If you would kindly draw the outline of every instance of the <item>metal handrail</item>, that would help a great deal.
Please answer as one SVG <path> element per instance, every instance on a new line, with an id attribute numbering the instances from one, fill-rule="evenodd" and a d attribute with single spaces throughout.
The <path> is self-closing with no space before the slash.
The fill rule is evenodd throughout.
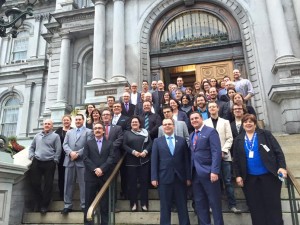
<path id="1" fill-rule="evenodd" d="M 103 186 L 96 196 L 94 200 L 89 208 L 87 212 L 87 219 L 88 221 L 92 221 L 93 220 L 93 216 L 95 211 L 99 204 L 103 196 L 111 184 L 114 180 L 114 179 L 117 175 L 121 166 L 123 161 L 124 161 L 125 155 L 126 154 L 124 154 L 116 165 L 114 169 L 108 179 Z"/>
<path id="2" fill-rule="evenodd" d="M 298 213 L 299 211 L 297 208 L 297 204 L 295 194 L 295 189 L 300 196 L 300 185 L 293 174 L 289 168 L 287 168 L 288 175 L 287 178 L 287 184 L 289 199 L 291 211 L 292 223 L 294 225 L 299 225 Z M 298 209 L 299 207 L 299 202 L 298 204 Z"/>

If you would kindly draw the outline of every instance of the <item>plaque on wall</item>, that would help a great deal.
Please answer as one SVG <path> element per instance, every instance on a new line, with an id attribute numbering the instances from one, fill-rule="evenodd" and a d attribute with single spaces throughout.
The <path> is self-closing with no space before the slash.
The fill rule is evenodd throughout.
<path id="1" fill-rule="evenodd" d="M 117 89 L 108 89 L 104 90 L 95 90 L 95 96 L 99 96 L 112 95 L 116 95 L 117 93 Z"/>

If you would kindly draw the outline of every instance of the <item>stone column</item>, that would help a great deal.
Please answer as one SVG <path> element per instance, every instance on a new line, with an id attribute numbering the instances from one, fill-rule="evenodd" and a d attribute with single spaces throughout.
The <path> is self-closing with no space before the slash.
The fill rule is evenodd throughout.
<path id="1" fill-rule="evenodd" d="M 93 76 L 92 80 L 87 84 L 93 84 L 102 83 L 106 82 L 105 75 L 105 66 L 106 62 L 105 55 L 105 37 L 106 31 L 105 33 L 106 28 L 105 11 L 105 7 L 106 1 L 104 0 L 95 0 L 95 7 L 94 28 L 93 59 Z"/>
<path id="2" fill-rule="evenodd" d="M 58 80 L 57 88 L 58 86 L 57 95 L 57 99 L 55 104 L 51 107 L 50 106 L 51 113 L 51 117 L 53 120 L 55 126 L 61 123 L 61 119 L 64 114 L 69 113 L 71 109 L 69 107 L 67 103 L 68 99 L 68 95 L 69 79 L 68 81 L 70 70 L 70 49 L 71 39 L 69 35 L 66 34 L 62 36 L 61 48 L 59 69 Z"/>
<path id="3" fill-rule="evenodd" d="M 60 58 L 60 62 L 58 80 L 57 100 L 57 103 L 61 103 L 65 104 L 67 103 L 68 85 L 68 80 L 70 69 L 69 71 L 70 65 L 70 45 L 71 41 L 69 35 L 63 35 L 62 38 L 61 47 Z"/>
<path id="4" fill-rule="evenodd" d="M 285 19 L 282 5 L 280 0 L 266 0 L 268 13 L 269 21 L 271 28 L 272 35 L 275 51 L 276 57 L 276 61 L 282 58 L 290 57 L 294 57 L 290 40 L 288 35 L 288 31 Z"/>
<path id="5" fill-rule="evenodd" d="M 298 31 L 300 35 L 300 1 L 298 0 L 293 0 L 294 9 L 297 23 L 298 27 Z"/>
<path id="6" fill-rule="evenodd" d="M 124 8 L 125 0 L 114 0 L 114 5 L 113 26 L 113 64 L 112 73 L 113 71 L 112 77 L 110 80 L 111 82 L 115 82 L 123 80 L 126 80 L 125 75 L 125 37 Z"/>
<path id="7" fill-rule="evenodd" d="M 29 132 L 29 115 L 31 115 L 31 111 L 30 104 L 32 100 L 32 90 L 34 83 L 32 80 L 26 80 L 25 84 L 24 101 L 22 107 L 22 121 L 27 121 L 20 126 L 19 137 L 27 137 Z"/>

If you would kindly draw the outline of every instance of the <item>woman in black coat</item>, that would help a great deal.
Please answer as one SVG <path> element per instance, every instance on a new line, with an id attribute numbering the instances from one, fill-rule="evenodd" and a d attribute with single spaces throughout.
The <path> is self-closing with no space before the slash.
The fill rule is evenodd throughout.
<path id="1" fill-rule="evenodd" d="M 271 133 L 271 132 L 257 128 L 257 122 L 256 117 L 252 114 L 245 114 L 242 120 L 244 131 L 238 135 L 234 142 L 233 153 L 234 151 L 234 167 L 237 185 L 243 188 L 250 212 L 253 225 L 283 225 L 281 202 L 280 196 L 282 183 L 278 177 L 286 178 L 287 174 L 286 167 L 285 158 L 281 148 L 277 141 Z"/>
<path id="2" fill-rule="evenodd" d="M 137 200 L 138 190 L 137 186 L 139 181 L 140 189 L 141 207 L 143 211 L 148 211 L 148 186 L 149 180 L 150 158 L 150 154 L 152 146 L 152 142 L 147 130 L 141 127 L 141 122 L 138 116 L 133 116 L 130 122 L 131 126 L 131 130 L 124 133 L 123 145 L 123 149 L 127 152 L 125 163 L 127 174 L 128 191 L 128 195 L 130 202 L 130 206 L 132 211 L 137 211 Z"/>

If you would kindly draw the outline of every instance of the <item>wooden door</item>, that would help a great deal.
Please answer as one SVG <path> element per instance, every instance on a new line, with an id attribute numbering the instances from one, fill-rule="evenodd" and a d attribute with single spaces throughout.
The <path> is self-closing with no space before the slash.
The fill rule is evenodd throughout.
<path id="1" fill-rule="evenodd" d="M 196 80 L 200 82 L 205 78 L 209 79 L 214 78 L 218 80 L 218 81 L 223 80 L 224 75 L 225 76 L 229 76 L 232 81 L 233 79 L 233 63 L 230 59 L 229 61 L 223 61 L 210 63 L 202 64 L 197 64 L 196 67 Z"/>

